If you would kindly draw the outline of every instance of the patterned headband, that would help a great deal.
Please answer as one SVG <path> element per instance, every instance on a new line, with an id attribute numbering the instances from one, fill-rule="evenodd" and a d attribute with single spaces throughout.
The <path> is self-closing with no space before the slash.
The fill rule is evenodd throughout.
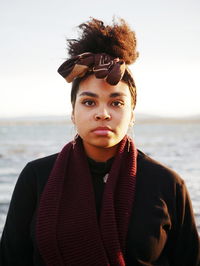
<path id="1" fill-rule="evenodd" d="M 104 53 L 96 54 L 88 52 L 73 57 L 64 62 L 58 69 L 58 73 L 68 82 L 72 82 L 75 78 L 82 77 L 88 72 L 93 72 L 97 78 L 104 79 L 111 85 L 116 85 L 125 76 L 127 81 L 128 79 L 132 84 L 135 88 L 134 80 L 130 71 L 125 64 L 124 60 L 118 58 L 114 58 Z"/>

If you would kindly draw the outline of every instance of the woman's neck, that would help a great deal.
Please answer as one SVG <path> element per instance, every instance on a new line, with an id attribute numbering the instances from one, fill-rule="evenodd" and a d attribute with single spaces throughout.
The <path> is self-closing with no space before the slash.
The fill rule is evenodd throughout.
<path id="1" fill-rule="evenodd" d="M 97 162 L 105 162 L 111 158 L 114 157 L 117 152 L 118 146 L 119 145 L 116 145 L 112 147 L 107 148 L 95 147 L 96 146 L 91 147 L 87 145 L 88 144 L 83 142 L 83 145 L 86 153 L 88 157 L 96 161 Z"/>

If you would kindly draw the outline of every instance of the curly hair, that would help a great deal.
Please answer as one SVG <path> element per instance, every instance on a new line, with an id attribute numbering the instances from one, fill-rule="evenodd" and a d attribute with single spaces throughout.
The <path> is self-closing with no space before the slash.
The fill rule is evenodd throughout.
<path id="1" fill-rule="evenodd" d="M 68 45 L 68 52 L 71 57 L 87 52 L 96 53 L 105 53 L 115 58 L 119 58 L 124 60 L 127 65 L 134 63 L 137 58 L 139 54 L 136 49 L 137 42 L 136 39 L 135 32 L 131 30 L 129 26 L 124 19 L 119 19 L 119 22 L 116 22 L 113 18 L 113 24 L 105 26 L 103 21 L 98 20 L 92 17 L 91 20 L 78 26 L 80 30 L 78 39 L 67 39 Z M 75 79 L 72 84 L 71 97 L 71 101 L 73 109 L 74 109 L 76 99 L 76 95 L 78 91 L 80 82 L 90 74 L 86 74 L 84 77 Z M 124 75 L 123 80 L 128 84 L 132 99 L 132 102 L 134 109 L 136 104 L 136 88 L 134 82 L 130 83 L 127 79 L 126 75 Z"/>
<path id="2" fill-rule="evenodd" d="M 93 18 L 91 20 L 85 23 L 83 23 L 78 26 L 80 30 L 80 35 L 78 39 L 68 39 L 68 52 L 71 56 L 75 56 L 82 53 L 86 52 L 99 53 L 105 53 L 111 56 L 120 58 L 124 60 L 126 64 L 132 64 L 136 60 L 138 56 L 138 52 L 136 50 L 136 39 L 135 32 L 131 30 L 127 23 L 126 23 L 124 19 L 119 19 L 119 24 L 113 18 L 113 25 L 104 25 L 104 22 Z"/>

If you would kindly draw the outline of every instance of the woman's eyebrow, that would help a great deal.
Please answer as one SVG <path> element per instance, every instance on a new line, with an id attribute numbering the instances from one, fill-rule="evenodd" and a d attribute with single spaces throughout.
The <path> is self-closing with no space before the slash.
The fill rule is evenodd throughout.
<path id="1" fill-rule="evenodd" d="M 84 91 L 86 92 L 83 92 L 77 96 L 80 96 L 78 97 L 83 96 L 88 96 L 98 98 L 100 97 L 96 94 L 91 92 Z"/>
<path id="2" fill-rule="evenodd" d="M 114 92 L 116 93 L 112 93 L 108 96 L 111 98 L 113 98 L 121 96 L 126 96 L 124 97 L 128 96 L 124 93 L 120 92 Z"/>
<path id="3" fill-rule="evenodd" d="M 99 98 L 99 96 L 95 93 L 87 91 L 85 91 L 83 92 L 78 95 L 79 97 L 83 96 L 87 96 L 97 98 Z M 120 92 L 115 92 L 113 93 L 112 93 L 108 96 L 111 98 L 119 97 L 121 96 L 126 96 L 124 97 L 128 96 L 124 93 Z"/>

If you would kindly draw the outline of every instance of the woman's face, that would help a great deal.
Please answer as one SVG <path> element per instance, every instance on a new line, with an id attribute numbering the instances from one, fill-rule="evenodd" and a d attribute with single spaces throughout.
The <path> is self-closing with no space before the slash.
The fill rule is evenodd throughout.
<path id="1" fill-rule="evenodd" d="M 104 79 L 97 79 L 94 75 L 90 75 L 88 78 L 80 82 L 79 89 L 77 93 L 76 101 L 72 115 L 72 122 L 76 125 L 77 131 L 83 141 L 86 152 L 92 149 L 101 148 L 109 148 L 118 144 L 123 138 L 127 132 L 130 125 L 133 119 L 133 107 L 131 103 L 131 96 L 128 85 L 121 80 L 117 85 L 113 86 L 109 85 Z"/>

